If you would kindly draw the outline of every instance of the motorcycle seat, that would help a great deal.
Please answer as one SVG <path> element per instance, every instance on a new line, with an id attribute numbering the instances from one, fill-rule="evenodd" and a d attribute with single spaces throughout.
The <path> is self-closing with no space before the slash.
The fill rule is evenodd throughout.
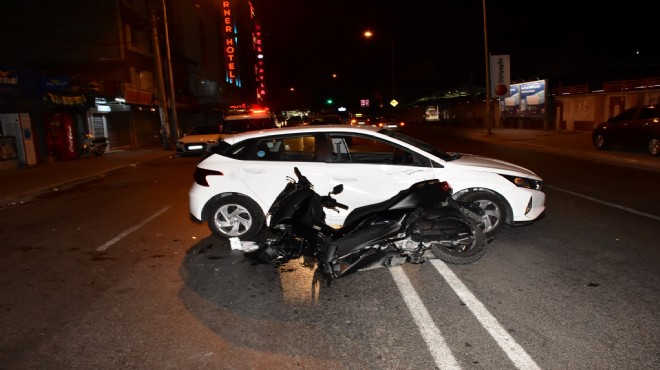
<path id="1" fill-rule="evenodd" d="M 343 230 L 349 229 L 362 221 L 371 214 L 384 211 L 388 209 L 398 202 L 404 197 L 408 195 L 413 189 L 422 187 L 427 191 L 438 192 L 437 188 L 429 187 L 429 185 L 436 184 L 438 180 L 426 180 L 413 184 L 410 188 L 402 190 L 392 197 L 384 201 L 356 208 L 348 215 L 344 222 Z"/>

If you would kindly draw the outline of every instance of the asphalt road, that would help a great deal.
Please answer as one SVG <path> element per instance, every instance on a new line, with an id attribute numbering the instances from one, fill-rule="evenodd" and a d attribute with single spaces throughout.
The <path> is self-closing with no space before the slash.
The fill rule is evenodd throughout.
<path id="1" fill-rule="evenodd" d="M 655 229 L 660 225 L 656 185 L 660 174 L 456 138 L 443 137 L 438 143 L 445 149 L 491 155 L 525 165 L 545 178 L 548 215 L 533 225 L 506 228 L 479 262 L 464 266 L 450 266 L 437 262 L 361 272 L 328 286 L 314 282 L 312 270 L 297 260 L 283 266 L 251 265 L 222 241 L 211 236 L 206 226 L 189 221 L 187 195 L 196 158 L 178 158 L 133 168 L 0 212 L 0 329 L 0 364 L 3 369 L 93 369 L 102 368 L 179 369 L 215 368 L 220 369 L 424 369 L 460 367 L 467 369 L 507 369 L 512 368 L 577 369 L 660 368 L 660 340 L 658 276 L 660 257 Z"/>

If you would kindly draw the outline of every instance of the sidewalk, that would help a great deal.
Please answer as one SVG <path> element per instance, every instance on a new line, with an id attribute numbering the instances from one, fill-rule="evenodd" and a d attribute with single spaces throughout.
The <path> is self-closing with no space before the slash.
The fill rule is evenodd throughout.
<path id="1" fill-rule="evenodd" d="M 164 160 L 174 156 L 174 151 L 166 151 L 161 147 L 140 148 L 142 149 L 108 151 L 102 157 L 86 156 L 76 159 L 65 161 L 45 162 L 29 168 L 15 169 L 0 172 L 0 209 L 32 200 L 36 196 L 68 187 L 103 176 L 110 172 L 154 161 Z"/>
<path id="2" fill-rule="evenodd" d="M 129 167 L 160 160 L 165 160 L 174 156 L 175 151 L 166 151 L 159 147 L 154 148 L 110 151 L 100 157 L 90 156 L 68 161 L 41 163 L 31 168 L 0 171 L 0 209 L 32 200 L 36 196 L 68 187 L 102 176 L 107 173 Z M 503 145 L 523 146 L 534 150 L 610 164 L 621 165 L 655 171 L 660 171 L 660 158 L 652 157 L 643 150 L 616 149 L 607 151 L 597 151 L 591 143 L 591 133 L 569 133 L 553 131 L 493 128 L 490 135 L 485 128 L 443 127 L 436 126 L 432 129 L 438 131 L 446 130 L 451 131 L 451 135 L 462 136 L 485 142 L 498 142 Z"/>

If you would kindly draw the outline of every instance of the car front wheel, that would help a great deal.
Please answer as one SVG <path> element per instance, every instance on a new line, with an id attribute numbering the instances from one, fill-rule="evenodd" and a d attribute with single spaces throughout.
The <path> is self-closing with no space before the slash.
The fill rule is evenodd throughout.
<path id="1" fill-rule="evenodd" d="M 652 138 L 649 142 L 648 145 L 648 149 L 650 154 L 654 156 L 658 156 L 660 153 L 660 139 L 656 138 Z"/>
<path id="2" fill-rule="evenodd" d="M 609 146 L 609 142 L 603 134 L 595 134 L 593 137 L 593 143 L 596 149 L 600 150 L 604 150 L 608 148 Z"/>
<path id="3" fill-rule="evenodd" d="M 507 209 L 502 199 L 493 193 L 482 191 L 466 192 L 459 197 L 458 200 L 464 202 L 477 204 L 483 211 L 481 221 L 478 225 L 482 230 L 487 240 L 491 240 L 503 229 L 507 215 Z"/>
<path id="4" fill-rule="evenodd" d="M 223 238 L 237 237 L 243 240 L 250 240 L 258 234 L 262 227 L 265 219 L 263 213 L 258 205 L 252 200 L 244 196 L 236 195 L 231 195 L 215 199 L 209 204 L 207 212 L 207 222 L 210 229 L 214 235 Z"/>

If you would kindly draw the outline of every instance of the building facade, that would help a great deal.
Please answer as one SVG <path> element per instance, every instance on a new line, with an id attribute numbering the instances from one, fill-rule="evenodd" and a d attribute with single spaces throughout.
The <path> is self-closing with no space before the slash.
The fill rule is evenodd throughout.
<path id="1" fill-rule="evenodd" d="M 37 0 L 7 0 L 3 6 L 7 20 L 0 23 L 0 38 L 4 49 L 0 59 L 0 136 L 15 136 L 17 145 L 26 143 L 28 134 L 31 145 L 22 145 L 17 156 L 22 165 L 32 165 L 51 159 L 61 160 L 74 159 L 82 136 L 88 133 L 109 138 L 111 149 L 173 144 L 191 126 L 218 123 L 224 111 L 231 105 L 257 103 L 257 55 L 254 43 L 254 30 L 257 23 L 253 6 L 247 0 L 116 0 L 98 1 L 66 0 L 48 3 Z M 227 9 L 231 14 L 234 45 L 232 52 L 239 56 L 232 66 L 242 77 L 241 84 L 227 79 L 228 66 L 225 27 Z"/>

